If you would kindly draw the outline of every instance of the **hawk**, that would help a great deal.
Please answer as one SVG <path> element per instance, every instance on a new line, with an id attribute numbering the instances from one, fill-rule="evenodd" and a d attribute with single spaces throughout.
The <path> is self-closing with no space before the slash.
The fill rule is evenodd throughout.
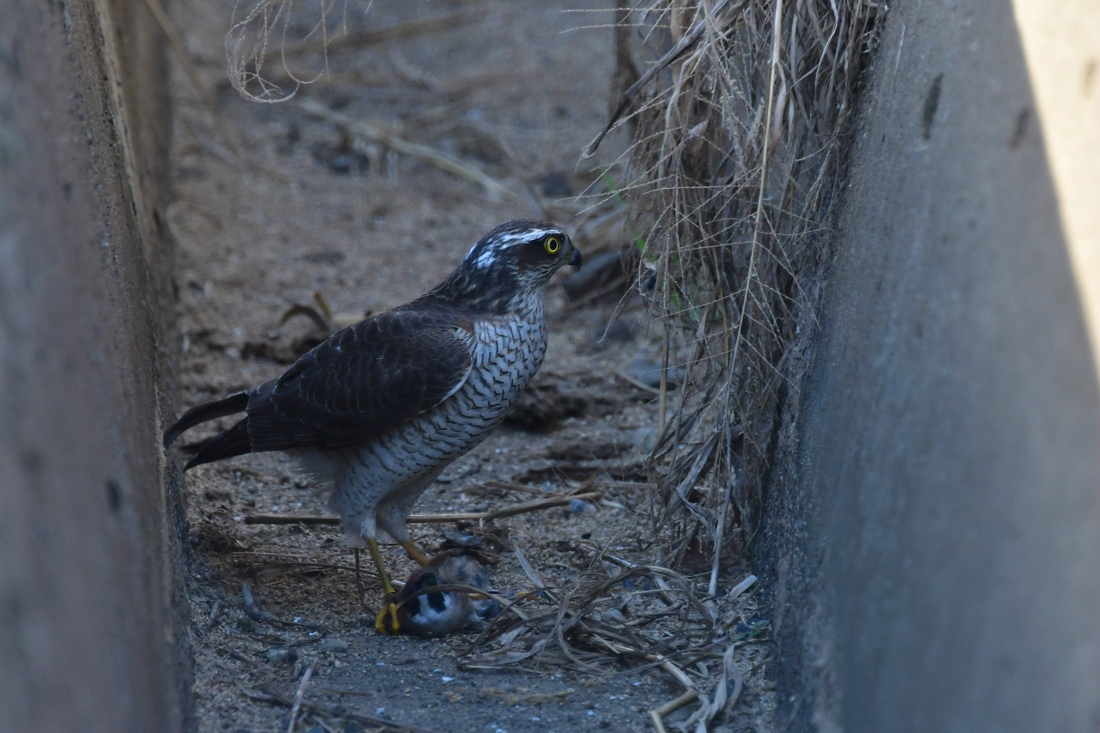
<path id="1" fill-rule="evenodd" d="M 566 263 L 579 269 L 582 257 L 564 231 L 552 223 L 530 220 L 510 220 L 488 233 L 472 247 L 458 268 L 438 286 L 411 302 L 341 330 L 298 359 L 280 378 L 190 409 L 164 432 L 166 449 L 183 431 L 210 420 L 244 412 L 240 422 L 203 442 L 184 469 L 248 453 L 281 450 L 301 459 L 304 469 L 331 487 L 330 502 L 353 546 L 367 546 L 388 598 L 394 591 L 377 546 L 379 538 L 392 537 L 422 567 L 430 560 L 410 539 L 405 522 L 419 496 L 450 463 L 480 443 L 496 427 L 542 363 L 547 344 L 543 294 L 552 275 Z M 397 607 L 391 600 L 379 613 L 375 626 L 380 633 L 398 633 Z"/>

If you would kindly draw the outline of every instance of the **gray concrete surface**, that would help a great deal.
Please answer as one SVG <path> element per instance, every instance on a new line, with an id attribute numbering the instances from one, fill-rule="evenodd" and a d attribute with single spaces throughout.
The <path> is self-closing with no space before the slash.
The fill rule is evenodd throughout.
<path id="1" fill-rule="evenodd" d="M 187 679 L 176 598 L 180 528 L 174 523 L 176 494 L 165 484 L 157 437 L 165 359 L 161 342 L 167 269 L 155 212 L 165 184 L 166 113 L 163 42 L 140 0 L 1 1 L 0 6 L 0 416 L 0 731 L 171 731 L 183 728 Z"/>
<path id="2" fill-rule="evenodd" d="M 1100 400 L 1097 372 L 1050 170 L 1045 138 L 1011 5 L 973 1 L 892 3 L 863 100 L 811 374 L 801 393 L 801 421 L 780 481 L 772 488 L 760 559 L 774 590 L 783 711 L 790 730 L 937 731 L 1095 732 L 1100 729 Z M 1080 75 L 1082 94 L 1089 93 L 1087 68 L 1065 68 L 1064 74 Z"/>

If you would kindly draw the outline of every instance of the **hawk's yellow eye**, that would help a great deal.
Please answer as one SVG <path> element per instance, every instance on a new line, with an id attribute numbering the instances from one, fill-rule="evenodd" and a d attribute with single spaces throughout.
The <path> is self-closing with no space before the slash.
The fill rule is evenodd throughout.
<path id="1" fill-rule="evenodd" d="M 554 236 L 549 236 L 544 241 L 544 248 L 547 253 L 551 255 L 557 254 L 561 248 L 561 238 Z"/>

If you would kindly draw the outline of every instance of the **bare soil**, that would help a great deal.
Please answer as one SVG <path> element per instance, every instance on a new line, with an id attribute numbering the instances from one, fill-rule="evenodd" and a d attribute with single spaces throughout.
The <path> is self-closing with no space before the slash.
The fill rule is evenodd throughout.
<path id="1" fill-rule="evenodd" d="M 299 91 L 295 100 L 271 106 L 244 101 L 225 82 L 224 40 L 232 3 L 199 0 L 172 8 L 200 76 L 214 94 L 219 123 L 236 139 L 237 154 L 181 68 L 174 69 L 173 201 L 166 215 L 176 241 L 181 409 L 275 377 L 325 331 L 305 314 L 282 319 L 295 304 L 332 312 L 329 326 L 406 303 L 441 280 L 482 234 L 509 217 L 544 215 L 573 230 L 587 260 L 621 246 L 621 229 L 590 226 L 583 193 L 612 159 L 578 163 L 579 152 L 605 122 L 613 65 L 610 10 L 586 3 L 381 3 L 346 10 L 348 29 L 400 27 L 415 18 L 448 15 L 448 22 L 425 31 L 334 49 L 328 56 L 333 75 Z M 352 553 L 336 526 L 248 524 L 249 516 L 329 514 L 325 498 L 295 474 L 295 464 L 280 454 L 261 454 L 197 468 L 186 475 L 192 575 L 189 584 L 199 730 L 208 731 L 286 730 L 305 669 L 312 669 L 295 726 L 301 732 L 372 730 L 371 718 L 436 731 L 507 731 L 640 730 L 649 727 L 647 712 L 680 695 L 683 689 L 661 670 L 633 671 L 626 663 L 552 665 L 534 657 L 513 671 L 460 669 L 456 659 L 478 636 L 472 631 L 433 641 L 378 636 L 372 625 L 382 591 L 367 562 L 358 575 L 365 594 L 360 598 Z M 661 359 L 661 343 L 638 299 L 609 327 L 618 296 L 570 298 L 554 283 L 548 295 L 551 337 L 547 360 L 512 421 L 447 470 L 416 506 L 419 513 L 475 512 L 585 488 L 601 491 L 600 500 L 478 524 L 416 524 L 412 536 L 431 553 L 447 547 L 442 533 L 475 535 L 494 564 L 494 585 L 504 593 L 529 591 L 533 584 L 510 549 L 518 547 L 547 587 L 569 589 L 594 576 L 606 579 L 620 570 L 605 555 L 645 562 L 652 530 L 646 458 L 657 432 L 658 397 L 633 383 Z M 302 110 L 300 100 L 309 100 L 467 162 L 506 184 L 520 199 L 495 201 L 483 188 L 420 159 L 367 143 Z M 766 644 L 738 657 L 745 679 L 737 716 L 727 716 L 726 730 L 768 730 L 772 705 L 763 677 Z M 721 669 L 721 649 L 691 661 L 690 671 L 701 687 Z M 752 594 L 720 613 L 728 628 L 754 620 Z M 402 550 L 385 548 L 393 576 L 403 579 L 414 567 Z M 318 52 L 291 59 L 304 76 L 323 67 Z M 241 595 L 246 582 L 265 616 L 249 616 Z M 723 591 L 746 575 L 744 566 L 723 569 Z M 684 573 L 705 587 L 708 568 L 686 568 Z M 686 719 L 697 703 L 669 716 L 668 723 Z"/>

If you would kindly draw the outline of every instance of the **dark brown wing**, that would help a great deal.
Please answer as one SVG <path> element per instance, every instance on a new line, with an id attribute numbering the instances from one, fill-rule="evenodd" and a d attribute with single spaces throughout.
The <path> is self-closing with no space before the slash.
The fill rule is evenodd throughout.
<path id="1" fill-rule="evenodd" d="M 438 405 L 466 380 L 472 367 L 472 357 L 465 343 L 456 334 L 460 330 L 473 331 L 472 322 L 463 315 L 441 311 L 400 310 L 387 312 L 340 331 L 302 357 L 281 378 L 258 387 L 249 394 L 246 427 L 252 452 L 310 447 L 322 450 L 335 450 L 368 440 Z"/>

